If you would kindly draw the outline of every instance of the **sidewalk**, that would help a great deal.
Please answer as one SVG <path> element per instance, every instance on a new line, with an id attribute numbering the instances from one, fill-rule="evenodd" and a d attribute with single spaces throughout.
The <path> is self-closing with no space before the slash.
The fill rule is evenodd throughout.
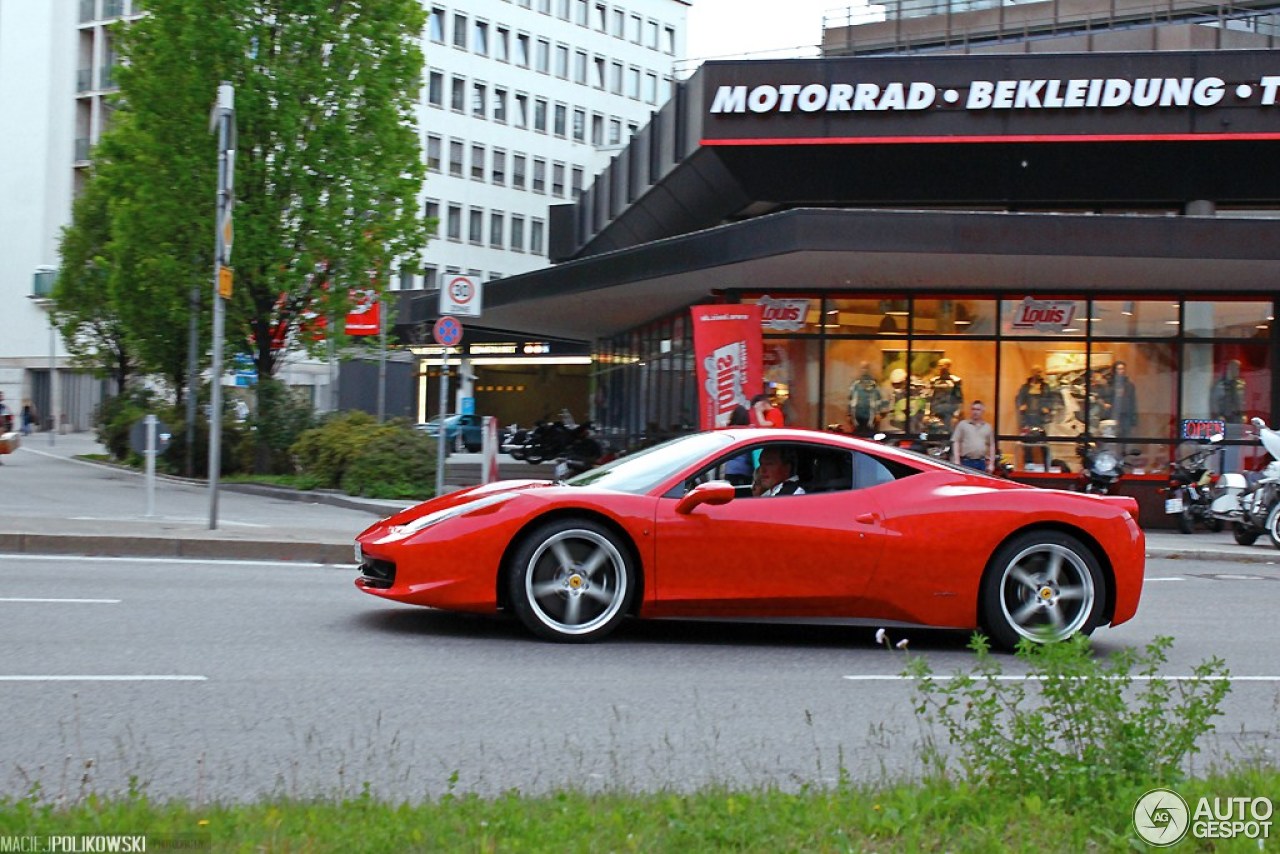
<path id="1" fill-rule="evenodd" d="M 73 459 L 77 455 L 105 453 L 92 433 L 58 435 L 51 447 L 46 434 L 29 435 L 18 452 L 0 457 L 0 553 L 58 554 L 133 557 L 170 557 L 301 561 L 328 564 L 351 564 L 353 538 L 367 526 L 413 502 L 365 499 L 330 493 L 304 492 L 252 485 L 222 484 L 218 494 L 217 529 L 210 529 L 211 501 L 207 484 L 157 476 L 153 516 L 148 516 L 145 477 L 129 470 Z M 1278 564 L 1280 553 L 1264 535 L 1254 546 L 1238 546 L 1229 532 L 1182 535 L 1174 531 L 1148 531 L 1147 540 L 1149 557 Z M 456 454 L 450 457 L 451 483 L 478 479 L 479 455 Z M 548 468 L 510 461 L 502 469 L 505 477 L 548 477 Z"/>

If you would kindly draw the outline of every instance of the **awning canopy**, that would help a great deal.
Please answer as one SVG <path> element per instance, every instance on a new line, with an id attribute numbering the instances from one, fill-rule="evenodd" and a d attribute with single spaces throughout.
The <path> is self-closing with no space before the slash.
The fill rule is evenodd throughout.
<path id="1" fill-rule="evenodd" d="M 897 294 L 986 292 L 1043 295 L 1065 292 L 1194 294 L 1203 299 L 1225 291 L 1273 296 L 1280 287 L 1280 220 L 1185 216 L 829 209 L 806 208 L 790 210 L 570 262 L 486 284 L 484 323 L 487 327 L 587 341 L 611 336 L 731 289 L 779 292 L 838 289 Z"/>

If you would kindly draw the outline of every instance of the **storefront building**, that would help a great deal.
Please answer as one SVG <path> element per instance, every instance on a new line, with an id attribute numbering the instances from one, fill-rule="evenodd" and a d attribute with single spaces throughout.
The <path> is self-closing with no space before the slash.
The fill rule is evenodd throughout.
<path id="1" fill-rule="evenodd" d="M 688 306 L 703 303 L 759 302 L 764 308 L 765 373 L 791 426 L 900 434 L 943 433 L 979 399 L 1019 477 L 1040 481 L 1077 466 L 1075 439 L 1086 432 L 1129 452 L 1133 481 L 1155 480 L 1183 441 L 1223 427 L 1233 448 L 1228 465 L 1256 457 L 1244 427 L 1252 416 L 1274 420 L 1278 378 L 1272 368 L 1280 258 L 1280 55 L 1273 51 L 859 58 L 707 63 L 576 204 L 552 211 L 552 247 L 560 265 L 503 282 L 490 291 L 488 323 L 595 342 L 594 416 L 619 443 L 636 445 L 695 428 L 696 399 Z"/>

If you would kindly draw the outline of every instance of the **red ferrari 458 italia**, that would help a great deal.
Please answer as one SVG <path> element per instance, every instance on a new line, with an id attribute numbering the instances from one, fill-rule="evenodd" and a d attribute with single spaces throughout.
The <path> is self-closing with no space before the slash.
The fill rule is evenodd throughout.
<path id="1" fill-rule="evenodd" d="M 815 619 L 982 630 L 1005 648 L 1024 638 L 1046 642 L 1129 620 L 1135 613 L 1143 584 L 1145 542 L 1133 498 L 1038 489 L 985 475 L 924 455 L 842 435 L 800 430 L 747 429 L 704 432 L 677 438 L 562 482 L 514 480 L 473 487 L 439 497 L 374 524 L 357 537 L 358 588 L 380 598 L 443 609 L 478 612 L 511 611 L 536 636 L 579 643 L 604 638 L 626 617 L 654 618 Z"/>

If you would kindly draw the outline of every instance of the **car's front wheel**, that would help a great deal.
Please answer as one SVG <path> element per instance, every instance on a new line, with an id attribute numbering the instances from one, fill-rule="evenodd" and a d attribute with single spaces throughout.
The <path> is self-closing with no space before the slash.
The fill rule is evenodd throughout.
<path id="1" fill-rule="evenodd" d="M 983 578 L 980 600 L 982 622 L 994 641 L 1003 648 L 1013 649 L 1022 638 L 1038 642 L 1060 641 L 1078 632 L 1089 634 L 1101 622 L 1105 599 L 1105 588 L 1101 570 L 1093 553 L 1074 537 L 1057 531 L 1029 531 L 1008 542 L 996 552 Z"/>
<path id="2" fill-rule="evenodd" d="M 525 537 L 513 554 L 509 579 L 510 601 L 517 616 L 530 631 L 542 638 L 563 642 L 583 642 L 597 640 L 613 631 L 629 610 L 636 583 L 636 570 L 628 549 L 615 534 L 599 523 L 585 519 L 562 519 L 540 526 Z"/>

